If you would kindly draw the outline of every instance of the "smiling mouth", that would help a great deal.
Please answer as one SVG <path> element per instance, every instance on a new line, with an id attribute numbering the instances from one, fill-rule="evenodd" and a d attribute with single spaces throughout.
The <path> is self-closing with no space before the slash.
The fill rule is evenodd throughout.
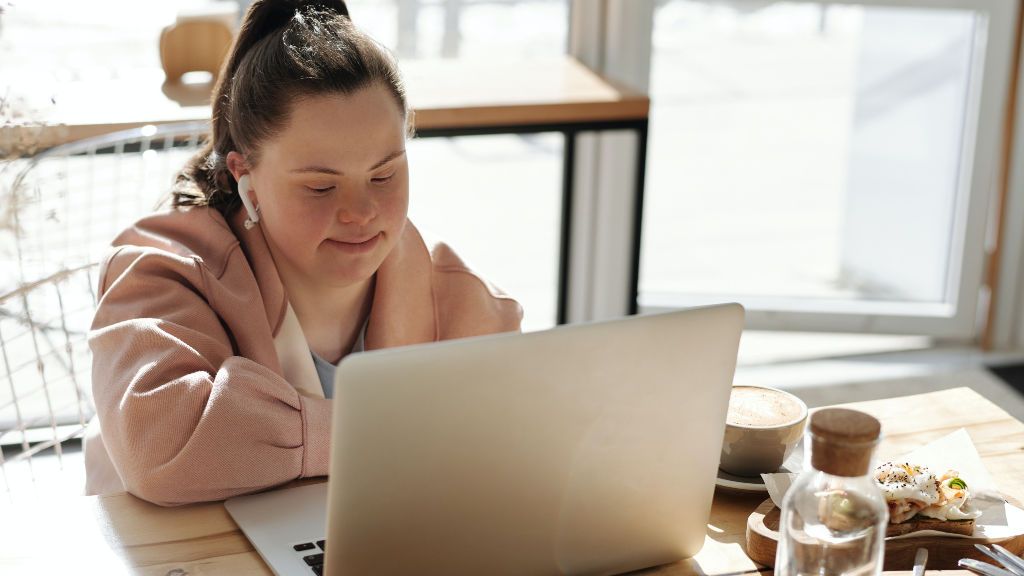
<path id="1" fill-rule="evenodd" d="M 360 245 L 364 245 L 376 239 L 380 235 L 378 233 L 363 240 L 345 240 L 329 239 L 333 242 L 350 245 L 356 246 Z"/>
<path id="2" fill-rule="evenodd" d="M 382 233 L 378 233 L 364 240 L 345 240 L 327 239 L 326 243 L 335 248 L 346 252 L 353 253 L 368 251 L 373 248 L 381 237 Z"/>

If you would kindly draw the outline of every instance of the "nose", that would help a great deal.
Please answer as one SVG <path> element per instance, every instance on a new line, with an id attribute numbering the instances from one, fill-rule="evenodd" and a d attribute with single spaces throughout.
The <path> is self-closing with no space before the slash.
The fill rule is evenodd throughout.
<path id="1" fill-rule="evenodd" d="M 342 194 L 339 205 L 337 208 L 337 218 L 343 224 L 352 224 L 362 226 L 367 224 L 376 216 L 376 208 L 369 192 L 364 187 L 347 194 Z"/>

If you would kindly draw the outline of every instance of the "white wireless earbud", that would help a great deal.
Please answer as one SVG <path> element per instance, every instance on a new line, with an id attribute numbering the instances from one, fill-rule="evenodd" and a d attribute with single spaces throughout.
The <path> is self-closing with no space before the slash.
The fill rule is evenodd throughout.
<path id="1" fill-rule="evenodd" d="M 244 224 L 247 229 L 251 229 L 253 225 L 259 221 L 259 211 L 252 201 L 250 194 L 251 189 L 250 176 L 248 174 L 241 176 L 238 180 L 238 193 L 240 198 L 247 213 L 247 219 Z"/>

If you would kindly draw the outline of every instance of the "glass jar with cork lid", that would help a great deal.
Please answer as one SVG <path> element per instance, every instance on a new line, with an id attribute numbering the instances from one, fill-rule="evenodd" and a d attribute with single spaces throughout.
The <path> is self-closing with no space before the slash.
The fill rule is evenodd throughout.
<path id="1" fill-rule="evenodd" d="M 842 575 L 868 576 L 882 571 L 888 510 L 884 497 L 870 475 L 872 455 L 880 436 L 880 422 L 870 415 L 850 409 L 830 408 L 814 412 L 807 428 L 805 446 L 809 447 L 808 464 L 784 496 L 781 510 L 779 544 L 774 568 L 776 576 L 817 575 L 821 576 Z"/>

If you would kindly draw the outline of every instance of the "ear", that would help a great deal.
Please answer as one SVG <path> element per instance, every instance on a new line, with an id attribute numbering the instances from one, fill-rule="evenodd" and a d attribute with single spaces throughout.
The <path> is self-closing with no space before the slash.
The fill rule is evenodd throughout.
<path id="1" fill-rule="evenodd" d="M 244 156 L 240 153 L 236 151 L 230 151 L 225 160 L 227 167 L 237 182 L 239 182 L 243 176 L 251 175 L 250 168 Z M 254 200 L 258 199 L 257 193 L 250 184 L 248 198 Z"/>
<path id="2" fill-rule="evenodd" d="M 237 182 L 241 177 L 249 172 L 249 167 L 243 155 L 236 151 L 230 151 L 225 160 L 227 167 Z"/>

